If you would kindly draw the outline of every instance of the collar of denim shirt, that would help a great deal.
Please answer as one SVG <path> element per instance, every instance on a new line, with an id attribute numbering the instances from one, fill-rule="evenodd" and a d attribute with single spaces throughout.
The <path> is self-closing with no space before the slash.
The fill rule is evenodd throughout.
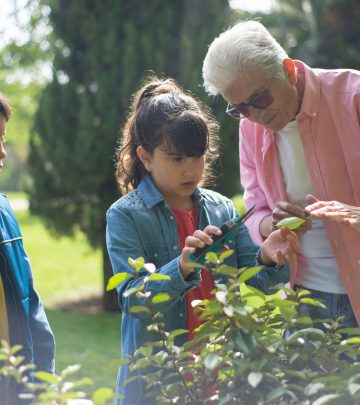
<path id="1" fill-rule="evenodd" d="M 155 205 L 161 202 L 166 202 L 163 196 L 154 184 L 150 175 L 146 175 L 141 181 L 138 186 L 138 190 L 142 197 L 145 204 L 148 209 L 152 208 Z M 197 204 L 202 198 L 201 194 L 198 188 L 196 188 L 193 194 L 194 199 Z"/>

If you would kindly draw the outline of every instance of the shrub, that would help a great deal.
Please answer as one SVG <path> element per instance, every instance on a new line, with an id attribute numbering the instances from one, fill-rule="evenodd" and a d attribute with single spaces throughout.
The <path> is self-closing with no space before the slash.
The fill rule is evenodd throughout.
<path id="1" fill-rule="evenodd" d="M 22 347 L 18 345 L 12 347 L 3 339 L 0 349 L 0 380 L 15 380 L 18 386 L 19 398 L 30 401 L 33 400 L 34 405 L 71 405 L 104 405 L 113 404 L 115 396 L 113 392 L 110 388 L 99 388 L 93 394 L 91 399 L 87 399 L 85 393 L 80 390 L 81 386 L 90 385 L 94 382 L 89 378 L 83 378 L 79 380 L 73 379 L 73 375 L 79 370 L 80 366 L 76 365 L 70 366 L 65 369 L 58 375 L 40 371 L 35 371 L 35 365 L 23 364 L 24 357 L 18 354 Z M 32 378 L 29 378 L 29 372 L 33 372 L 37 382 L 32 382 Z M 13 403 L 18 403 L 18 400 Z"/>
<path id="2" fill-rule="evenodd" d="M 133 310 L 149 312 L 153 323 L 148 327 L 157 333 L 158 339 L 137 350 L 132 359 L 124 359 L 124 363 L 129 362 L 132 371 L 141 370 L 141 378 L 146 382 L 147 396 L 155 396 L 158 404 L 242 404 L 246 405 L 253 404 L 356 404 L 360 402 L 360 365 L 357 361 L 360 329 L 340 329 L 339 321 L 322 321 L 321 329 L 315 327 L 309 317 L 296 311 L 300 302 L 322 306 L 320 302 L 310 299 L 306 290 L 293 290 L 282 287 L 288 296 L 285 301 L 276 294 L 268 297 L 256 289 L 247 287 L 245 294 L 240 295 L 240 287 L 261 268 L 234 269 L 222 263 L 229 252 L 217 257 L 213 252 L 207 255 L 208 263 L 212 271 L 228 276 L 229 283 L 217 285 L 213 301 L 192 302 L 204 323 L 200 326 L 194 339 L 179 347 L 174 344 L 175 336 L 188 332 L 184 330 L 166 331 L 162 329 L 161 314 L 153 311 L 155 301 L 169 299 L 163 293 L 153 297 L 147 295 L 147 306 Z M 134 261 L 134 269 L 144 268 L 143 258 Z M 143 296 L 141 288 L 130 292 Z M 292 331 L 289 338 L 284 337 L 284 330 Z M 353 335 L 344 341 L 343 334 Z M 131 275 L 114 275 L 122 279 Z M 257 306 L 248 304 L 255 301 L 259 302 Z M 155 272 L 149 278 L 157 276 Z"/>

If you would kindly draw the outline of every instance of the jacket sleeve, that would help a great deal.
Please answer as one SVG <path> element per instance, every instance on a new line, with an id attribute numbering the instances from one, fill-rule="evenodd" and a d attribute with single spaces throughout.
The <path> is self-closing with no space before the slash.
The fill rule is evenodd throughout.
<path id="1" fill-rule="evenodd" d="M 38 294 L 33 287 L 33 282 L 31 272 L 29 268 L 29 296 L 30 300 L 29 313 L 29 324 L 33 341 L 34 362 L 36 366 L 36 370 L 46 371 L 50 373 L 55 373 L 55 340 L 45 313 L 45 311 Z"/>
<path id="2" fill-rule="evenodd" d="M 128 262 L 129 258 L 135 259 L 142 257 L 146 260 L 146 255 L 135 223 L 129 214 L 116 207 L 112 206 L 107 213 L 106 243 L 114 274 L 119 273 L 128 273 L 132 275 L 117 286 L 120 306 L 123 312 L 129 312 L 130 308 L 134 306 L 146 306 L 147 302 L 145 297 L 139 298 L 134 294 L 126 296 L 125 292 L 132 288 L 136 288 L 144 285 L 145 278 L 151 274 L 142 268 L 138 273 Z M 144 292 L 150 292 L 152 297 L 161 292 L 169 294 L 170 300 L 161 304 L 154 305 L 154 312 L 158 311 L 165 312 L 170 311 L 175 304 L 186 292 L 200 284 L 200 275 L 196 273 L 192 273 L 185 281 L 180 271 L 179 262 L 179 256 L 165 265 L 157 269 L 156 272 L 165 275 L 170 276 L 170 280 L 156 280 L 146 282 Z M 130 315 L 139 318 L 146 318 L 149 316 L 142 312 Z"/>
<path id="3" fill-rule="evenodd" d="M 246 126 L 242 125 L 240 128 L 239 147 L 240 165 L 240 175 L 242 187 L 244 188 L 244 200 L 245 206 L 249 209 L 251 206 L 256 205 L 255 213 L 250 217 L 246 223 L 252 238 L 256 243 L 261 244 L 264 239 L 259 230 L 259 226 L 264 217 L 272 215 L 272 211 L 269 206 L 265 195 L 258 181 L 255 158 L 246 137 Z"/>

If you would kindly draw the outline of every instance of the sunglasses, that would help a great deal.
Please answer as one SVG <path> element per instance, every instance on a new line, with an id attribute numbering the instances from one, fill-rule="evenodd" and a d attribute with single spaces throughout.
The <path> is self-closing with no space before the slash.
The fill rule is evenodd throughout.
<path id="1" fill-rule="evenodd" d="M 236 119 L 240 119 L 245 118 L 250 116 L 251 114 L 249 107 L 260 109 L 264 109 L 271 105 L 274 101 L 274 97 L 269 90 L 264 90 L 264 91 L 256 95 L 246 103 L 240 103 L 238 106 L 234 107 L 228 104 L 226 111 L 227 114 Z"/>

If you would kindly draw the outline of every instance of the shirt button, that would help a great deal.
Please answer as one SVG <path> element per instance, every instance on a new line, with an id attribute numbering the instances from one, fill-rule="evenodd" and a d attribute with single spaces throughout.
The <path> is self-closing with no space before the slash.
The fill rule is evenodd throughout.
<path id="1" fill-rule="evenodd" d="M 157 257 L 159 255 L 156 253 L 154 253 L 154 257 Z"/>
<path id="2" fill-rule="evenodd" d="M 316 117 L 317 115 L 316 111 L 315 113 L 314 111 L 312 114 L 313 117 Z"/>
<path id="3" fill-rule="evenodd" d="M 180 313 L 179 316 L 181 318 L 183 318 L 183 313 Z"/>
<path id="4" fill-rule="evenodd" d="M 174 218 L 174 216 L 171 215 L 170 218 L 172 221 Z"/>
<path id="5" fill-rule="evenodd" d="M 173 249 L 176 250 L 177 248 L 176 244 L 175 246 L 174 244 Z"/>

